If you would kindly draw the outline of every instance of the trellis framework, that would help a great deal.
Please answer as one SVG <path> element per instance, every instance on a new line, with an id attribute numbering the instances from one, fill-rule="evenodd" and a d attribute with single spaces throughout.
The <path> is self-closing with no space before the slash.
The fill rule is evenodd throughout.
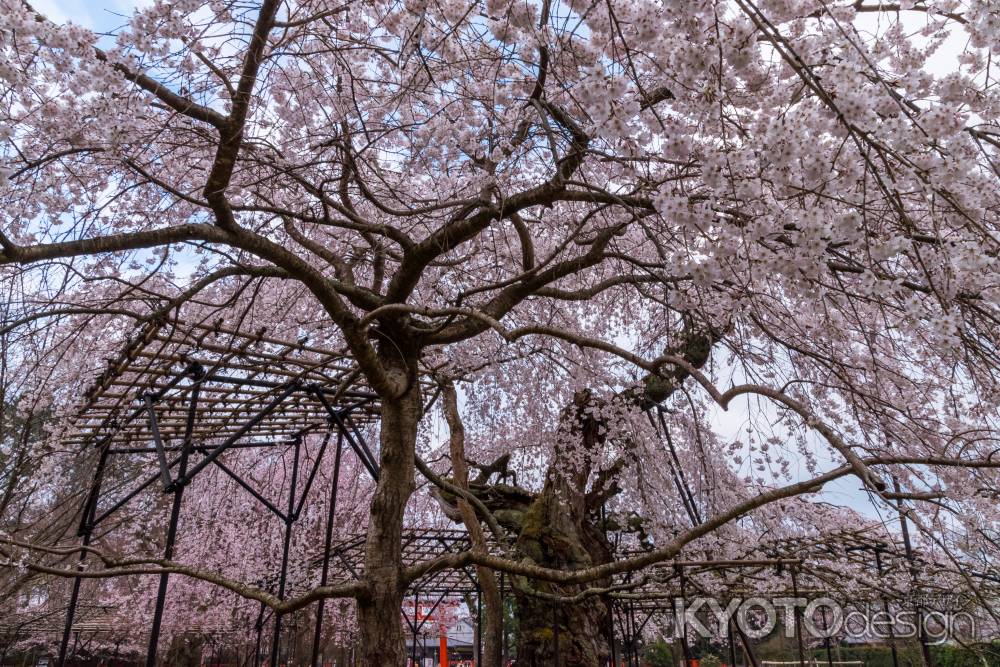
<path id="1" fill-rule="evenodd" d="M 410 584 L 408 591 L 413 600 L 413 612 L 412 616 L 401 610 L 406 629 L 412 635 L 411 650 L 411 659 L 416 661 L 417 639 L 429 616 L 448 600 L 458 599 L 462 601 L 475 603 L 477 619 L 481 619 L 482 613 L 481 591 L 474 567 L 464 567 L 456 569 L 441 569 L 424 574 Z M 436 528 L 432 529 L 412 529 L 404 531 L 402 538 L 402 559 L 405 566 L 415 565 L 446 553 L 458 553 L 469 550 L 472 546 L 468 533 L 462 530 Z M 363 569 L 365 535 L 357 535 L 345 539 L 333 545 L 328 554 L 324 554 L 319 558 L 333 558 L 338 570 L 332 579 L 345 581 L 358 578 Z M 421 599 L 431 606 L 422 620 L 417 613 Z M 499 554 L 499 546 L 490 536 L 487 540 L 487 549 Z M 477 641 L 474 650 L 477 665 L 481 660 L 482 648 Z"/>
<path id="2" fill-rule="evenodd" d="M 91 389 L 79 418 L 64 441 L 72 446 L 98 448 L 99 459 L 78 531 L 87 546 L 95 529 L 146 489 L 157 488 L 173 496 L 163 558 L 172 558 L 184 491 L 198 473 L 211 465 L 224 472 L 285 525 L 281 570 L 276 574 L 278 598 L 285 596 L 291 533 L 334 433 L 334 476 L 327 519 L 324 551 L 314 559 L 320 570 L 319 585 L 357 580 L 363 571 L 364 534 L 335 542 L 331 541 L 341 454 L 346 443 L 373 479 L 378 477 L 378 463 L 357 425 L 376 419 L 377 397 L 358 382 L 359 375 L 348 356 L 339 351 L 268 337 L 264 332 L 246 333 L 219 324 L 187 323 L 174 320 L 147 327 L 108 368 Z M 291 482 L 285 507 L 279 507 L 225 463 L 224 454 L 235 449 L 279 447 L 293 449 Z M 410 585 L 415 611 L 422 596 L 435 608 L 449 597 L 475 598 L 477 608 L 481 605 L 479 586 L 472 568 L 433 571 Z M 464 530 L 407 530 L 403 546 L 404 565 L 411 565 L 447 553 L 471 548 Z M 638 659 L 634 640 L 647 620 L 637 624 L 635 601 L 618 598 L 614 603 L 609 638 L 614 651 L 616 621 L 628 660 Z M 148 469 L 148 474 L 119 496 L 102 494 L 102 482 L 110 464 L 123 461 Z M 147 666 L 155 663 L 169 575 L 161 574 L 147 653 Z M 311 470 L 300 470 L 302 440 L 308 434 L 323 434 L 321 449 Z M 64 665 L 81 579 L 74 580 L 58 663 Z M 277 661 L 281 632 L 281 614 L 274 614 L 270 652 L 272 665 Z M 312 661 L 318 657 L 324 603 L 318 602 Z M 273 618 L 262 608 L 258 618 L 256 655 L 260 656 L 263 626 Z M 423 621 L 403 615 L 416 642 Z M 760 567 L 754 562 L 730 563 L 728 567 Z M 300 490 L 300 471 L 306 478 Z"/>
<path id="3" fill-rule="evenodd" d="M 292 342 L 266 336 L 265 330 L 249 333 L 217 323 L 162 320 L 148 324 L 110 364 L 87 393 L 85 404 L 62 441 L 68 446 L 98 450 L 98 460 L 77 528 L 84 547 L 89 546 L 95 529 L 144 492 L 156 488 L 172 496 L 163 554 L 166 561 L 173 557 L 185 489 L 206 467 L 217 467 L 284 524 L 282 559 L 276 585 L 279 600 L 286 592 L 291 536 L 324 457 L 333 449 L 334 467 L 319 585 L 327 584 L 342 451 L 346 444 L 375 481 L 379 474 L 377 459 L 359 428 L 377 418 L 377 396 L 363 385 L 350 358 L 341 351 L 310 345 L 305 338 Z M 223 459 L 233 449 L 292 449 L 293 465 L 285 503 L 275 503 Z M 155 665 L 169 576 L 160 574 L 145 664 Z M 74 578 L 57 664 L 64 666 L 79 596 L 81 577 Z M 141 471 L 137 481 L 116 494 L 101 488 L 111 468 L 116 466 Z M 322 442 L 311 467 L 302 465 L 303 438 L 311 434 L 320 436 Z M 280 639 L 282 614 L 274 614 L 270 664 L 275 664 Z M 323 600 L 318 601 L 313 651 L 317 655 L 323 619 Z M 87 552 L 83 549 L 80 556 L 81 567 Z"/>
<path id="4" fill-rule="evenodd" d="M 642 573 L 630 573 L 617 578 L 615 584 L 623 590 L 612 594 L 612 631 L 618 630 L 626 666 L 639 665 L 640 655 L 637 640 L 651 621 L 662 615 L 681 624 L 679 638 L 684 657 L 689 665 L 692 658 L 685 621 L 676 617 L 676 600 L 688 601 L 692 592 L 701 593 L 698 575 L 710 574 L 721 578 L 729 598 L 767 594 L 775 596 L 830 595 L 834 593 L 851 594 L 839 586 L 824 564 L 831 560 L 849 563 L 882 579 L 891 572 L 906 572 L 917 585 L 921 568 L 943 568 L 946 564 L 929 561 L 913 547 L 904 531 L 894 540 L 884 524 L 876 523 L 860 530 L 845 530 L 819 536 L 778 539 L 756 546 L 753 551 L 767 556 L 759 560 L 749 556 L 733 560 L 677 561 L 656 566 Z M 930 642 L 923 626 L 924 607 L 918 602 L 914 603 L 884 590 L 877 590 L 874 596 L 886 618 L 890 617 L 890 605 L 912 605 L 918 618 L 919 642 L 926 664 L 930 664 Z M 807 665 L 802 630 L 802 610 L 795 607 L 794 617 L 799 666 Z M 726 632 L 730 664 L 736 665 L 736 645 L 746 638 L 733 635 L 743 632 L 731 622 Z M 899 667 L 900 661 L 893 624 L 886 625 L 892 665 Z M 831 639 L 826 636 L 824 643 L 827 665 L 833 667 Z M 775 589 L 772 579 L 765 581 L 772 574 L 786 577 L 786 586 Z M 988 573 L 969 571 L 970 576 L 987 579 L 994 578 Z M 760 667 L 751 650 L 746 654 L 750 665 Z M 802 576 L 811 578 L 815 584 L 808 588 L 801 585 Z M 821 608 L 824 630 L 828 621 L 825 608 Z M 612 652 L 616 646 L 612 637 Z"/>
<path id="5" fill-rule="evenodd" d="M 70 446 L 95 449 L 99 456 L 78 529 L 84 546 L 89 545 L 95 529 L 146 490 L 157 489 L 172 496 L 163 557 L 172 558 L 185 489 L 202 470 L 213 466 L 232 479 L 284 525 L 282 562 L 275 581 L 278 598 L 285 596 L 291 535 L 324 457 L 332 450 L 335 461 L 323 552 L 316 559 L 320 585 L 359 578 L 363 568 L 363 534 L 333 543 L 333 527 L 341 458 L 345 444 L 373 479 L 379 478 L 377 459 L 358 428 L 377 420 L 378 398 L 362 383 L 354 362 L 344 351 L 267 336 L 265 331 L 245 332 L 237 326 L 175 320 L 160 320 L 144 328 L 89 389 L 84 406 L 63 441 Z M 650 618 L 664 607 L 656 601 L 686 596 L 687 577 L 706 568 L 753 571 L 765 566 L 788 565 L 793 575 L 805 560 L 830 551 L 830 537 L 821 540 L 775 545 L 774 553 L 795 554 L 795 558 L 670 565 L 673 575 L 653 579 L 658 589 L 642 585 L 614 598 L 609 639 L 614 652 L 616 623 L 630 662 L 638 659 L 634 641 Z M 284 503 L 275 503 L 225 462 L 225 454 L 237 449 L 290 449 L 293 460 L 290 486 Z M 479 598 L 479 587 L 472 568 L 431 572 L 410 586 L 415 602 L 423 595 L 437 605 L 450 596 Z M 445 553 L 470 549 L 465 531 L 415 529 L 404 536 L 404 565 L 411 565 Z M 858 536 L 833 541 L 854 558 L 873 557 L 881 575 L 884 555 L 902 556 L 912 563 L 915 554 L 907 542 L 902 550 Z M 147 472 L 122 493 L 112 494 L 102 487 L 110 467 L 125 464 Z M 155 663 L 169 575 L 161 574 L 147 653 L 147 666 Z M 82 581 L 74 578 L 59 654 L 59 665 L 65 663 Z M 302 466 L 301 447 L 307 434 L 321 438 L 320 450 L 312 466 Z M 281 614 L 274 614 L 270 655 L 274 665 L 281 635 Z M 317 658 L 323 619 L 323 600 L 318 603 L 312 661 Z M 675 482 L 685 498 L 687 487 L 677 460 Z M 415 639 L 422 623 L 415 615 L 405 619 Z M 272 620 L 262 610 L 257 625 L 258 651 L 264 622 Z M 693 499 L 687 505 L 693 523 L 701 520 Z"/>

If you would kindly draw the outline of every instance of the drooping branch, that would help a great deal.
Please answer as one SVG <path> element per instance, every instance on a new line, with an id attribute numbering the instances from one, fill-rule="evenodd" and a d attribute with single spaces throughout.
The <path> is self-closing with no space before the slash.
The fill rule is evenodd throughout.
<path id="1" fill-rule="evenodd" d="M 143 72 L 132 69 L 122 62 L 115 61 L 110 65 L 126 79 L 134 83 L 142 89 L 151 94 L 176 112 L 193 119 L 220 128 L 224 127 L 227 121 L 225 116 L 210 108 L 196 103 L 188 97 L 182 96 Z M 24 7 L 35 17 L 35 21 L 52 28 L 58 28 L 48 18 L 34 9 L 26 0 L 22 0 Z M 95 58 L 102 62 L 109 62 L 108 54 L 100 48 L 94 47 L 93 52 Z"/>
<path id="2" fill-rule="evenodd" d="M 244 598 L 258 601 L 277 612 L 286 613 L 300 609 L 321 598 L 354 598 L 363 593 L 365 585 L 360 582 L 317 587 L 299 596 L 282 600 L 265 590 L 223 576 L 213 571 L 195 567 L 167 559 L 143 558 L 115 558 L 93 547 L 78 546 L 66 547 L 50 547 L 33 544 L 4 537 L 0 539 L 0 544 L 30 552 L 66 556 L 83 551 L 98 558 L 103 564 L 102 569 L 71 569 L 48 566 L 28 559 L 18 566 L 15 552 L 0 547 L 0 555 L 7 563 L 0 562 L 0 567 L 14 568 L 21 567 L 35 573 L 64 578 L 103 579 L 137 575 L 176 574 L 213 584 L 230 591 Z"/>
<path id="3" fill-rule="evenodd" d="M 668 561 L 678 555 L 684 546 L 753 511 L 782 500 L 819 491 L 827 484 L 843 477 L 858 474 L 852 465 L 845 465 L 804 481 L 764 491 L 706 519 L 703 523 L 682 533 L 663 546 L 640 555 L 593 567 L 571 571 L 552 569 L 469 551 L 458 554 L 441 556 L 407 568 L 406 577 L 408 582 L 443 569 L 478 564 L 514 575 L 561 584 L 584 584 L 614 575 L 637 571 L 656 564 Z M 862 461 L 864 466 L 881 465 L 932 465 L 968 468 L 1000 469 L 1000 460 L 967 460 L 936 457 L 870 457 Z"/>
<path id="4" fill-rule="evenodd" d="M 476 565 L 477 581 L 481 591 L 485 614 L 484 633 L 484 653 L 482 661 L 485 667 L 500 667 L 504 620 L 503 613 L 503 602 L 495 573 L 487 567 Z M 465 460 L 465 431 L 458 408 L 457 394 L 453 383 L 447 380 L 442 389 L 444 415 L 449 428 L 449 451 L 455 485 L 464 491 L 469 492 L 468 468 Z M 471 549 L 479 553 L 489 553 L 479 518 L 466 493 L 457 498 L 457 507 L 470 537 Z"/>

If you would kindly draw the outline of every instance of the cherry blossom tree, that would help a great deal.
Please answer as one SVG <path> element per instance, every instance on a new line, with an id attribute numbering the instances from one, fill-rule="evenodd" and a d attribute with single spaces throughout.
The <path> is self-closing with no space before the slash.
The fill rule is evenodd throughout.
<path id="1" fill-rule="evenodd" d="M 356 597 L 364 660 L 373 665 L 403 663 L 399 607 L 408 581 L 433 569 L 473 565 L 523 578 L 522 600 L 567 600 L 566 664 L 600 664 L 602 598 L 583 594 L 623 573 L 677 557 L 684 550 L 717 551 L 743 516 L 748 536 L 782 522 L 782 513 L 835 480 L 852 476 L 882 506 L 894 506 L 961 571 L 969 555 L 996 552 L 997 101 L 991 64 L 1000 18 L 989 2 L 951 0 L 887 3 L 792 0 L 551 2 L 519 0 L 334 3 L 323 1 L 153 2 L 108 36 L 51 21 L 20 0 L 2 0 L 0 262 L 18 303 L 3 330 L 23 331 L 63 322 L 64 377 L 89 369 L 87 350 L 122 342 L 130 324 L 230 284 L 296 285 L 302 305 L 330 340 L 347 348 L 380 401 L 380 478 L 370 501 L 365 571 L 357 585 L 316 594 Z M 465 522 L 516 536 L 515 551 L 501 557 L 477 548 L 404 569 L 400 535 L 416 481 L 414 460 Z M 485 468 L 482 479 L 425 465 L 416 454 L 427 397 L 418 378 L 460 385 L 467 455 Z M 597 533 L 602 506 L 626 519 L 634 512 L 649 550 L 613 561 Z M 714 413 L 746 404 L 750 431 L 734 443 L 717 434 Z M 543 662 L 553 656 L 552 633 L 538 633 L 524 650 Z M 80 335 L 79 320 L 104 323 Z"/>

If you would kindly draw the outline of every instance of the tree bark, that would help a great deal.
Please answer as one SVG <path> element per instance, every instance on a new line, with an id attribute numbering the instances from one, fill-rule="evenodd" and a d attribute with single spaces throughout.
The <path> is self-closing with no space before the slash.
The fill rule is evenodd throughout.
<path id="1" fill-rule="evenodd" d="M 496 576 L 494 571 L 478 565 L 476 571 L 482 597 L 484 622 L 480 633 L 483 640 L 483 652 L 481 658 L 481 667 L 499 667 L 502 659 L 503 614 L 502 601 Z M 465 434 L 457 404 L 457 396 L 453 385 L 449 383 L 443 387 L 444 410 L 450 433 L 449 446 L 455 485 L 464 490 L 469 491 L 468 467 L 465 458 Z M 456 501 L 457 508 L 466 527 L 469 532 L 471 545 L 474 550 L 486 552 L 486 541 L 482 526 L 471 504 L 464 498 L 458 497 Z"/>
<path id="2" fill-rule="evenodd" d="M 558 444 L 542 490 L 537 494 L 500 482 L 489 483 L 494 474 L 506 481 L 506 461 L 503 457 L 481 469 L 481 475 L 468 485 L 501 525 L 519 535 L 514 549 L 520 559 L 554 570 L 577 570 L 611 562 L 613 555 L 599 514 L 603 503 L 621 490 L 615 481 L 624 460 L 599 473 L 590 484 L 594 460 L 605 440 L 608 425 L 600 415 L 602 402 L 589 391 L 578 392 L 562 416 L 562 426 L 576 446 L 568 450 Z M 603 667 L 610 656 L 611 600 L 606 595 L 591 595 L 569 602 L 589 587 L 607 588 L 611 579 L 595 581 L 588 585 L 563 585 L 510 578 L 517 603 L 519 664 L 544 666 Z M 643 410 L 664 402 L 689 375 L 689 371 L 679 366 L 646 378 L 641 385 L 616 398 Z M 692 367 L 701 368 L 708 360 L 713 346 L 721 337 L 721 331 L 685 331 L 681 342 L 670 353 L 684 358 Z M 445 504 L 458 510 L 456 518 L 464 518 L 456 496 L 443 491 L 440 496 Z"/>
<path id="3" fill-rule="evenodd" d="M 595 509 L 588 504 L 587 487 L 592 469 L 591 456 L 603 441 L 601 423 L 586 412 L 592 401 L 589 392 L 579 392 L 565 420 L 581 441 L 582 456 L 561 456 L 557 446 L 557 463 L 550 467 L 542 490 L 523 515 L 516 547 L 519 554 L 537 564 L 556 569 L 576 569 L 610 562 L 612 555 L 610 546 L 598 525 Z M 556 585 L 544 582 L 523 583 L 515 588 L 520 632 L 518 652 L 518 664 L 563 667 L 603 667 L 610 655 L 606 632 L 611 619 L 609 601 L 602 596 L 586 597 L 577 602 L 552 601 L 551 596 L 572 597 L 582 592 L 585 586 Z M 611 581 L 596 581 L 592 586 L 605 588 Z M 539 595 L 533 595 L 527 586 L 532 586 Z"/>
<path id="4" fill-rule="evenodd" d="M 610 656 L 607 633 L 610 622 L 609 602 L 602 596 L 587 597 L 577 602 L 558 602 L 531 594 L 522 587 L 514 586 L 519 626 L 518 662 L 529 666 L 584 667 L 603 667 Z M 523 527 L 517 543 L 517 551 L 538 565 L 562 569 L 575 569 L 610 562 L 612 553 L 603 533 L 594 522 L 576 512 L 566 500 L 567 485 L 549 481 L 525 515 Z M 568 586 L 535 581 L 534 590 L 539 593 L 567 598 L 580 593 L 586 586 Z M 594 587 L 608 586 L 610 581 L 593 582 Z"/>
<path id="5" fill-rule="evenodd" d="M 420 393 L 414 368 L 407 368 L 397 360 L 393 372 L 404 373 L 411 378 L 408 389 L 398 398 L 383 398 L 381 406 L 380 449 L 380 474 L 372 502 L 366 543 L 364 580 L 368 591 L 358 598 L 361 664 L 394 667 L 404 665 L 406 658 L 401 613 L 405 584 L 402 577 L 402 530 L 405 507 L 414 488 L 414 460 L 417 429 L 422 409 Z"/>

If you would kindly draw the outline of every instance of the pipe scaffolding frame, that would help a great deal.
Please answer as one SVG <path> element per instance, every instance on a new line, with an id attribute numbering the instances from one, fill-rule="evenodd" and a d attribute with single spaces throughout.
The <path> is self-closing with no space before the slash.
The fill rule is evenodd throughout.
<path id="1" fill-rule="evenodd" d="M 280 600 L 287 591 L 291 537 L 325 457 L 332 448 L 334 460 L 325 527 L 324 553 L 320 561 L 320 586 L 328 583 L 342 455 L 346 444 L 374 482 L 379 476 L 377 457 L 359 427 L 377 421 L 378 397 L 359 382 L 360 376 L 349 356 L 342 351 L 266 336 L 264 329 L 249 334 L 227 325 L 175 320 L 150 321 L 88 389 L 84 403 L 61 440 L 65 445 L 98 452 L 77 528 L 82 547 L 76 569 L 83 569 L 96 530 L 144 493 L 158 491 L 170 497 L 170 513 L 164 529 L 163 560 L 174 556 L 185 491 L 200 473 L 210 467 L 219 470 L 279 520 L 283 526 L 281 566 L 272 583 Z M 293 452 L 289 486 L 279 490 L 284 502 L 271 500 L 223 456 L 230 452 L 250 449 Z M 145 661 L 147 667 L 156 665 L 170 574 L 160 573 Z M 83 577 L 73 579 L 56 665 L 66 664 Z M 103 488 L 110 468 L 117 465 L 147 471 L 114 491 Z M 274 614 L 269 664 L 276 664 L 281 636 L 282 613 Z M 316 664 L 322 632 L 324 600 L 318 600 L 311 661 Z M 316 436 L 321 443 L 310 467 L 302 458 L 305 437 Z"/>

